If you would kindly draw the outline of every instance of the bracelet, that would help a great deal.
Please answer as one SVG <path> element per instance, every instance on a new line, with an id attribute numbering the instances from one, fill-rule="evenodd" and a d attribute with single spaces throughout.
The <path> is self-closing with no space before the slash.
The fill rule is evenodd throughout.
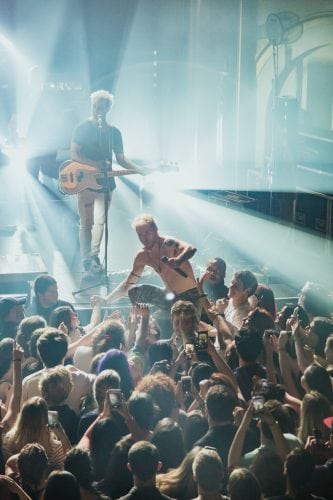
<path id="1" fill-rule="evenodd" d="M 225 314 L 223 313 L 216 313 L 216 317 L 219 316 L 220 316 L 224 318 L 225 316 Z"/>
<path id="2" fill-rule="evenodd" d="M 11 361 L 16 362 L 21 362 L 21 359 L 16 358 L 18 359 L 14 359 Z"/>

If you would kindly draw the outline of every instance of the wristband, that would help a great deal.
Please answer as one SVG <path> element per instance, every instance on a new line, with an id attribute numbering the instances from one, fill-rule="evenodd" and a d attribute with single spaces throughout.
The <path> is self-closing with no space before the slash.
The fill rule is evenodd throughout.
<path id="1" fill-rule="evenodd" d="M 225 314 L 223 313 L 216 313 L 216 316 L 220 316 L 224 318 L 225 318 Z"/>
<path id="2" fill-rule="evenodd" d="M 16 362 L 21 362 L 21 359 L 14 359 L 11 361 Z"/>

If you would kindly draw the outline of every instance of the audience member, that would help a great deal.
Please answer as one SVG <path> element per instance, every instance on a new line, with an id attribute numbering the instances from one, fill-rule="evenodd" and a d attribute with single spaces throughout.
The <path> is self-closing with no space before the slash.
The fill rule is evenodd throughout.
<path id="1" fill-rule="evenodd" d="M 49 325 L 51 313 L 57 308 L 63 306 L 69 306 L 74 311 L 73 305 L 66 301 L 60 300 L 58 296 L 58 288 L 57 281 L 51 276 L 43 274 L 38 276 L 34 281 L 33 288 L 34 295 L 31 303 L 26 312 L 27 316 L 38 315 L 43 317 Z"/>
<path id="2" fill-rule="evenodd" d="M 197 487 L 194 481 L 193 476 L 192 467 L 193 461 L 198 453 L 201 449 L 200 447 L 196 447 L 187 453 L 179 467 L 172 469 L 165 473 L 158 474 L 156 478 L 156 483 L 161 493 L 172 496 L 178 500 L 187 500 L 197 495 Z"/>
<path id="3" fill-rule="evenodd" d="M 25 314 L 23 306 L 26 302 L 26 297 L 4 297 L 0 299 L 0 340 L 8 337 L 11 338 L 15 338 L 19 325 L 24 318 Z"/>
<path id="4" fill-rule="evenodd" d="M 139 441 L 130 448 L 128 455 L 128 466 L 133 475 L 134 486 L 127 495 L 123 496 L 120 500 L 142 499 L 143 500 L 155 500 L 162 499 L 168 500 L 172 497 L 170 497 L 161 493 L 156 486 L 156 474 L 160 469 L 162 464 L 159 460 L 159 456 L 157 448 L 152 444 L 145 441 Z"/>
<path id="5" fill-rule="evenodd" d="M 195 500 L 222 500 L 227 498 L 220 494 L 224 479 L 224 468 L 221 459 L 216 451 L 212 449 L 201 449 L 197 454 L 193 462 L 192 471 L 193 469 L 193 477 L 198 486 L 198 495 Z"/>
<path id="6" fill-rule="evenodd" d="M 39 382 L 43 374 L 47 369 L 52 368 L 58 365 L 63 365 L 67 353 L 68 343 L 66 334 L 56 329 L 48 328 L 39 338 L 37 344 L 37 348 L 39 356 L 43 363 L 44 367 L 43 369 L 23 379 L 22 398 L 23 402 L 33 396 L 40 395 Z M 77 369 L 70 365 L 66 365 L 66 369 L 70 371 L 72 377 L 73 387 L 68 396 L 66 403 L 78 414 L 81 404 L 81 399 L 90 392 L 92 383 L 91 378 L 89 375 Z"/>

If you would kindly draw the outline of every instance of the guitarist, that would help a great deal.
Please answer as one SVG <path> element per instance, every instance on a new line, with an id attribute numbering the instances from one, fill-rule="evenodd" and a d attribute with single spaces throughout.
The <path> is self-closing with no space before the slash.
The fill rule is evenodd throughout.
<path id="1" fill-rule="evenodd" d="M 114 153 L 118 163 L 124 168 L 139 171 L 138 167 L 128 160 L 124 155 L 122 135 L 119 129 L 109 124 L 106 118 L 113 104 L 113 95 L 105 90 L 99 90 L 91 93 L 91 117 L 76 127 L 73 133 L 71 145 L 71 159 L 81 163 L 94 166 L 101 171 L 104 167 L 107 171 L 112 169 L 112 157 Z M 80 220 L 80 250 L 84 273 L 84 277 L 99 277 L 104 273 L 99 258 L 100 247 L 104 229 L 105 219 L 105 196 L 108 209 L 112 198 L 112 193 L 116 186 L 114 178 L 109 176 L 106 187 L 99 191 L 88 189 L 78 193 L 78 209 Z"/>

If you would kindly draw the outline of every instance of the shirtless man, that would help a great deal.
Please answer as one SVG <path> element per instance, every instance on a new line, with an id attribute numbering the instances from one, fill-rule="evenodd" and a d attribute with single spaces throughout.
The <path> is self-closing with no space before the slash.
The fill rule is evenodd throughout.
<path id="1" fill-rule="evenodd" d="M 132 270 L 125 280 L 105 298 L 107 303 L 111 303 L 128 294 L 132 303 L 148 303 L 156 305 L 162 308 L 169 308 L 177 300 L 187 300 L 193 303 L 198 308 L 200 304 L 200 295 L 197 289 L 197 283 L 189 260 L 196 252 L 196 248 L 189 244 L 167 236 L 159 235 L 156 223 L 151 215 L 142 214 L 135 218 L 132 226 L 136 231 L 139 239 L 144 248 L 138 252 L 134 260 Z M 134 286 L 141 276 L 145 266 L 150 266 L 159 274 L 165 286 L 165 289 L 151 285 Z"/>

